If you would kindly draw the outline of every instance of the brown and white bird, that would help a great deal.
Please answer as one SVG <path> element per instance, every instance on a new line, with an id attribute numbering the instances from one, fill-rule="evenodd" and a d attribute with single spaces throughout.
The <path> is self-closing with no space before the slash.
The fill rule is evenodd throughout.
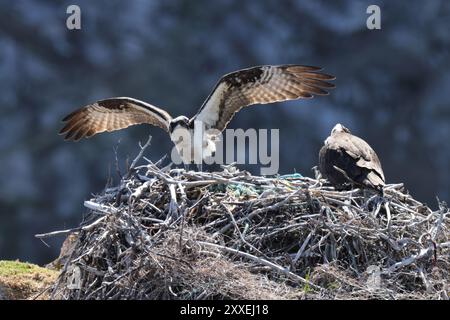
<path id="1" fill-rule="evenodd" d="M 378 157 L 374 150 L 365 141 L 358 137 L 351 134 L 350 130 L 340 124 L 336 124 L 332 130 L 330 135 L 325 141 L 324 145 L 321 149 L 319 155 L 319 169 L 322 175 L 329 180 L 330 183 L 340 189 L 345 185 L 351 184 L 375 190 L 381 191 L 385 183 L 385 177 Z"/>
<path id="2" fill-rule="evenodd" d="M 224 130 L 235 114 L 245 106 L 306 98 L 311 98 L 315 95 L 328 95 L 327 89 L 334 88 L 334 85 L 326 81 L 335 80 L 334 76 L 319 72 L 322 68 L 299 65 L 283 65 L 275 66 L 267 65 L 244 69 L 225 75 L 221 78 L 196 114 L 190 119 L 184 116 L 173 118 L 167 112 L 148 103 L 127 97 L 118 97 L 101 100 L 81 108 L 66 116 L 62 121 L 66 123 L 59 133 L 65 135 L 65 139 L 77 141 L 84 137 L 88 138 L 100 132 L 119 130 L 135 124 L 151 124 L 159 127 L 168 132 L 177 149 L 184 163 L 188 164 L 193 162 L 194 148 L 200 148 L 201 160 L 215 153 L 215 138 L 214 134 L 207 135 L 202 144 L 190 144 L 194 133 L 194 122 L 201 122 L 205 129 L 215 129 L 216 133 Z M 189 139 L 180 139 L 180 130 L 183 136 L 191 137 Z M 191 152 L 185 152 L 186 148 Z"/>

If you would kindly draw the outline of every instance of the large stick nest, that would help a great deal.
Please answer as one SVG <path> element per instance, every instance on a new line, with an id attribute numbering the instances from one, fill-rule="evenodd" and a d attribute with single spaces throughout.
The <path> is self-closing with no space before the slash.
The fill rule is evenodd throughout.
<path id="1" fill-rule="evenodd" d="M 72 234 L 73 243 L 67 251 L 61 275 L 52 289 L 53 298 L 70 299 L 364 299 L 448 299 L 450 266 L 449 211 L 444 202 L 438 202 L 438 210 L 434 211 L 406 193 L 402 184 L 386 185 L 383 197 L 369 191 L 358 190 L 337 191 L 324 180 L 304 177 L 298 174 L 271 178 L 255 176 L 230 166 L 219 172 L 198 172 L 164 168 L 147 160 L 143 166 L 136 165 L 145 147 L 132 164 L 130 174 L 122 179 L 119 186 L 108 189 L 84 204 L 91 210 L 79 228 Z"/>

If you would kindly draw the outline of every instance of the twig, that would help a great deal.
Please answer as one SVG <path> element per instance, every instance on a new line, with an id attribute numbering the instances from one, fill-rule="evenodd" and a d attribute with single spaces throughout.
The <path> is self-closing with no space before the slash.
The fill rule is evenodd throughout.
<path id="1" fill-rule="evenodd" d="M 101 212 L 101 213 L 108 214 L 117 213 L 118 211 L 117 209 L 109 206 L 106 206 L 102 204 L 96 203 L 92 201 L 85 201 L 84 204 L 85 207 L 94 211 Z"/>
<path id="2" fill-rule="evenodd" d="M 324 290 L 324 288 L 320 287 L 296 274 L 289 271 L 289 270 L 269 261 L 262 258 L 257 257 L 251 254 L 234 249 L 219 245 L 207 242 L 202 241 L 198 241 L 199 244 L 220 249 L 230 253 L 233 253 L 249 259 L 272 268 L 275 271 L 283 274 L 296 281 L 299 281 L 312 287 L 317 290 Z"/>
<path id="3" fill-rule="evenodd" d="M 293 261 L 294 266 L 297 262 L 299 258 L 301 258 L 302 255 L 313 234 L 313 231 L 311 231 L 306 238 L 303 243 L 299 250 L 295 256 L 293 260 Z"/>
<path id="4" fill-rule="evenodd" d="M 77 231 L 78 231 L 82 228 L 78 227 L 76 228 L 69 229 L 63 230 L 55 231 L 47 233 L 40 234 L 36 234 L 35 237 L 40 239 L 52 237 L 59 235 L 71 233 Z"/>
<path id="5" fill-rule="evenodd" d="M 129 169 L 130 169 L 130 171 L 136 167 L 137 163 L 142 157 L 144 152 L 149 145 L 150 147 L 151 139 L 152 141 L 152 137 L 150 134 L 147 141 L 142 147 L 140 144 L 140 150 L 138 154 L 132 162 Z"/>

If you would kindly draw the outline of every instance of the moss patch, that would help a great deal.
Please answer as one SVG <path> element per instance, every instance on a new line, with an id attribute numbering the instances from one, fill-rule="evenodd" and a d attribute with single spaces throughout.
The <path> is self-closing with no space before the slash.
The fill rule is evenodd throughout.
<path id="1" fill-rule="evenodd" d="M 33 298 L 40 293 L 46 288 L 53 284 L 58 276 L 58 272 L 37 266 L 29 263 L 25 263 L 17 261 L 0 261 L 0 299 L 28 299 Z M 46 299 L 48 296 L 44 293 L 37 298 L 39 299 Z"/>

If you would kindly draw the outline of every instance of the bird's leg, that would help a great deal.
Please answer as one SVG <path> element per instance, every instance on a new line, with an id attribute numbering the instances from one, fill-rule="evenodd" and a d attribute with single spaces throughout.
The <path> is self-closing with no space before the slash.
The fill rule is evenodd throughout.
<path id="1" fill-rule="evenodd" d="M 202 172 L 203 163 L 202 162 L 199 164 L 197 164 L 197 170 L 200 172 Z"/>
<path id="2" fill-rule="evenodd" d="M 186 172 L 190 171 L 190 163 L 184 163 L 183 161 L 184 168 Z"/>
<path id="3" fill-rule="evenodd" d="M 364 188 L 362 188 L 363 195 L 363 199 L 366 200 L 367 198 L 367 190 Z"/>
<path id="4" fill-rule="evenodd" d="M 385 196 L 384 187 L 385 186 L 380 186 L 378 190 L 380 197 L 384 200 L 386 200 Z"/>
<path id="5" fill-rule="evenodd" d="M 316 180 L 320 180 L 322 177 L 322 175 L 318 167 L 319 166 L 314 166 L 312 169 L 314 173 L 315 178 Z"/>

